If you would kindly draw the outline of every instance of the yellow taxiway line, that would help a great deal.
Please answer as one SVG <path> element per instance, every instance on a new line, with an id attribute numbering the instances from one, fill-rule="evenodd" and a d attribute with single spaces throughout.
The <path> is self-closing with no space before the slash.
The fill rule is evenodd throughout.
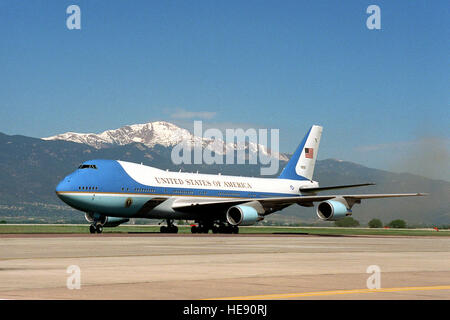
<path id="1" fill-rule="evenodd" d="M 218 298 L 204 299 L 207 300 L 260 300 L 266 299 L 270 300 L 277 299 L 300 298 L 305 297 L 324 296 L 335 295 L 356 294 L 365 293 L 382 293 L 393 292 L 416 291 L 443 290 L 450 290 L 450 285 L 445 285 L 443 286 L 432 286 L 410 287 L 383 288 L 377 289 L 360 289 L 344 290 L 324 291 L 312 292 L 275 294 L 244 296 L 228 297 Z"/>

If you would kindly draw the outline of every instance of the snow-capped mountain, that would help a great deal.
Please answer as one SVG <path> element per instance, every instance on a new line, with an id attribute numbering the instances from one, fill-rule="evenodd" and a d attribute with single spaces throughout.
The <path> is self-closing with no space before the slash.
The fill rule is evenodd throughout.
<path id="1" fill-rule="evenodd" d="M 47 140 L 63 140 L 86 144 L 98 149 L 111 146 L 112 145 L 124 145 L 132 143 L 141 143 L 151 148 L 158 144 L 162 145 L 166 147 L 173 146 L 184 140 L 190 140 L 192 136 L 189 131 L 167 122 L 150 122 L 152 123 L 128 125 L 117 129 L 105 131 L 99 134 L 91 133 L 81 133 L 69 132 L 45 138 L 42 139 Z"/>
<path id="2" fill-rule="evenodd" d="M 217 154 L 222 155 L 239 150 L 245 149 L 249 153 L 257 154 L 259 149 L 260 155 L 267 156 L 272 156 L 266 146 L 253 143 L 250 142 L 243 147 L 238 146 L 234 143 L 226 143 L 222 140 L 199 137 L 193 135 L 187 130 L 165 121 L 158 121 L 142 124 L 128 125 L 117 129 L 105 131 L 99 134 L 91 133 L 81 133 L 69 132 L 49 137 L 43 138 L 45 140 L 62 140 L 85 144 L 93 147 L 99 149 L 116 145 L 125 145 L 133 143 L 140 143 L 152 149 L 155 145 L 161 145 L 165 147 L 173 147 L 181 142 L 186 143 L 190 143 L 192 147 L 201 146 Z M 273 157 L 284 161 L 288 160 L 288 156 L 281 154 L 274 154 Z"/>

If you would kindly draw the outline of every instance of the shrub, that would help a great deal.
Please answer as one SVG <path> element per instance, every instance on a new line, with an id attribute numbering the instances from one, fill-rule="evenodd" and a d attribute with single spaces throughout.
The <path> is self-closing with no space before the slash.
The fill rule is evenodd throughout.
<path id="1" fill-rule="evenodd" d="M 360 225 L 359 221 L 356 220 L 351 217 L 345 217 L 345 218 L 335 221 L 335 226 L 340 227 L 356 227 Z"/>
<path id="2" fill-rule="evenodd" d="M 406 222 L 404 220 L 398 219 L 396 220 L 391 221 L 388 225 L 390 228 L 406 228 Z"/>
<path id="3" fill-rule="evenodd" d="M 382 228 L 383 226 L 382 221 L 378 219 L 373 219 L 369 221 L 368 226 L 371 228 Z"/>

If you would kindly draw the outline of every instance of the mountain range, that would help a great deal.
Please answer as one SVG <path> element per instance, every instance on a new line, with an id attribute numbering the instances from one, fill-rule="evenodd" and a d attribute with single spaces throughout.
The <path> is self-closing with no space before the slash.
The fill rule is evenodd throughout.
<path id="1" fill-rule="evenodd" d="M 85 144 L 93 147 L 99 149 L 126 145 L 134 143 L 139 143 L 148 148 L 152 148 L 158 145 L 164 147 L 171 148 L 180 143 L 190 143 L 192 147 L 201 146 L 202 149 L 206 149 L 215 154 L 221 155 L 225 155 L 236 150 L 244 150 L 248 153 L 256 153 L 260 152 L 262 156 L 271 157 L 270 151 L 263 145 L 249 141 L 242 145 L 235 142 L 227 142 L 220 139 L 215 139 L 195 136 L 187 130 L 165 121 L 149 122 L 151 123 L 128 125 L 117 129 L 107 130 L 99 134 L 89 133 L 81 133 L 69 132 L 49 137 L 43 138 L 45 140 L 59 140 L 68 141 Z M 283 154 L 276 153 L 272 156 L 277 159 L 287 161 L 288 157 Z"/>
<path id="2" fill-rule="evenodd" d="M 202 147 L 222 154 L 236 150 L 236 145 L 229 143 L 217 149 L 217 144 L 209 139 L 194 137 L 189 131 L 167 122 L 160 121 L 145 124 L 131 125 L 97 134 L 67 133 L 42 139 L 16 135 L 12 136 L 0 133 L 0 220 L 11 222 L 84 222 L 83 214 L 68 207 L 57 198 L 54 192 L 56 184 L 65 176 L 75 170 L 81 162 L 91 159 L 117 159 L 145 164 L 163 169 L 208 173 L 217 173 L 246 176 L 259 176 L 261 166 L 250 164 L 219 165 L 193 164 L 174 165 L 171 161 L 171 152 L 174 145 L 187 139 L 201 143 Z M 396 173 L 370 168 L 351 162 L 332 159 L 317 160 L 314 179 L 320 181 L 320 186 L 372 182 L 376 186 L 345 190 L 345 194 L 362 193 L 385 193 L 426 192 L 431 194 L 426 197 L 393 199 L 367 200 L 353 208 L 353 217 L 363 223 L 367 223 L 371 218 L 378 218 L 386 223 L 394 219 L 405 219 L 409 224 L 422 225 L 450 224 L 450 183 L 442 180 L 435 180 L 407 173 Z M 317 221 L 314 209 L 300 207 L 295 205 L 269 216 L 269 219 L 283 221 L 312 223 Z M 278 154 L 281 170 L 287 162 L 289 155 Z M 258 145 L 245 145 L 246 152 L 256 152 Z"/>

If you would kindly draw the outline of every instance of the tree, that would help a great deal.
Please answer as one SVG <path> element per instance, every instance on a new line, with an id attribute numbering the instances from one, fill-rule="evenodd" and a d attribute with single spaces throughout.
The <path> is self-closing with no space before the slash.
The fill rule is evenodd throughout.
<path id="1" fill-rule="evenodd" d="M 382 228 L 383 226 L 382 221 L 378 219 L 373 219 L 369 221 L 368 226 L 371 228 Z"/>
<path id="2" fill-rule="evenodd" d="M 335 221 L 335 226 L 340 227 L 356 227 L 360 225 L 359 221 L 356 220 L 351 217 L 345 217 L 345 218 Z"/>
<path id="3" fill-rule="evenodd" d="M 404 220 L 399 219 L 391 221 L 388 225 L 388 227 L 393 228 L 406 228 L 406 222 Z"/>

